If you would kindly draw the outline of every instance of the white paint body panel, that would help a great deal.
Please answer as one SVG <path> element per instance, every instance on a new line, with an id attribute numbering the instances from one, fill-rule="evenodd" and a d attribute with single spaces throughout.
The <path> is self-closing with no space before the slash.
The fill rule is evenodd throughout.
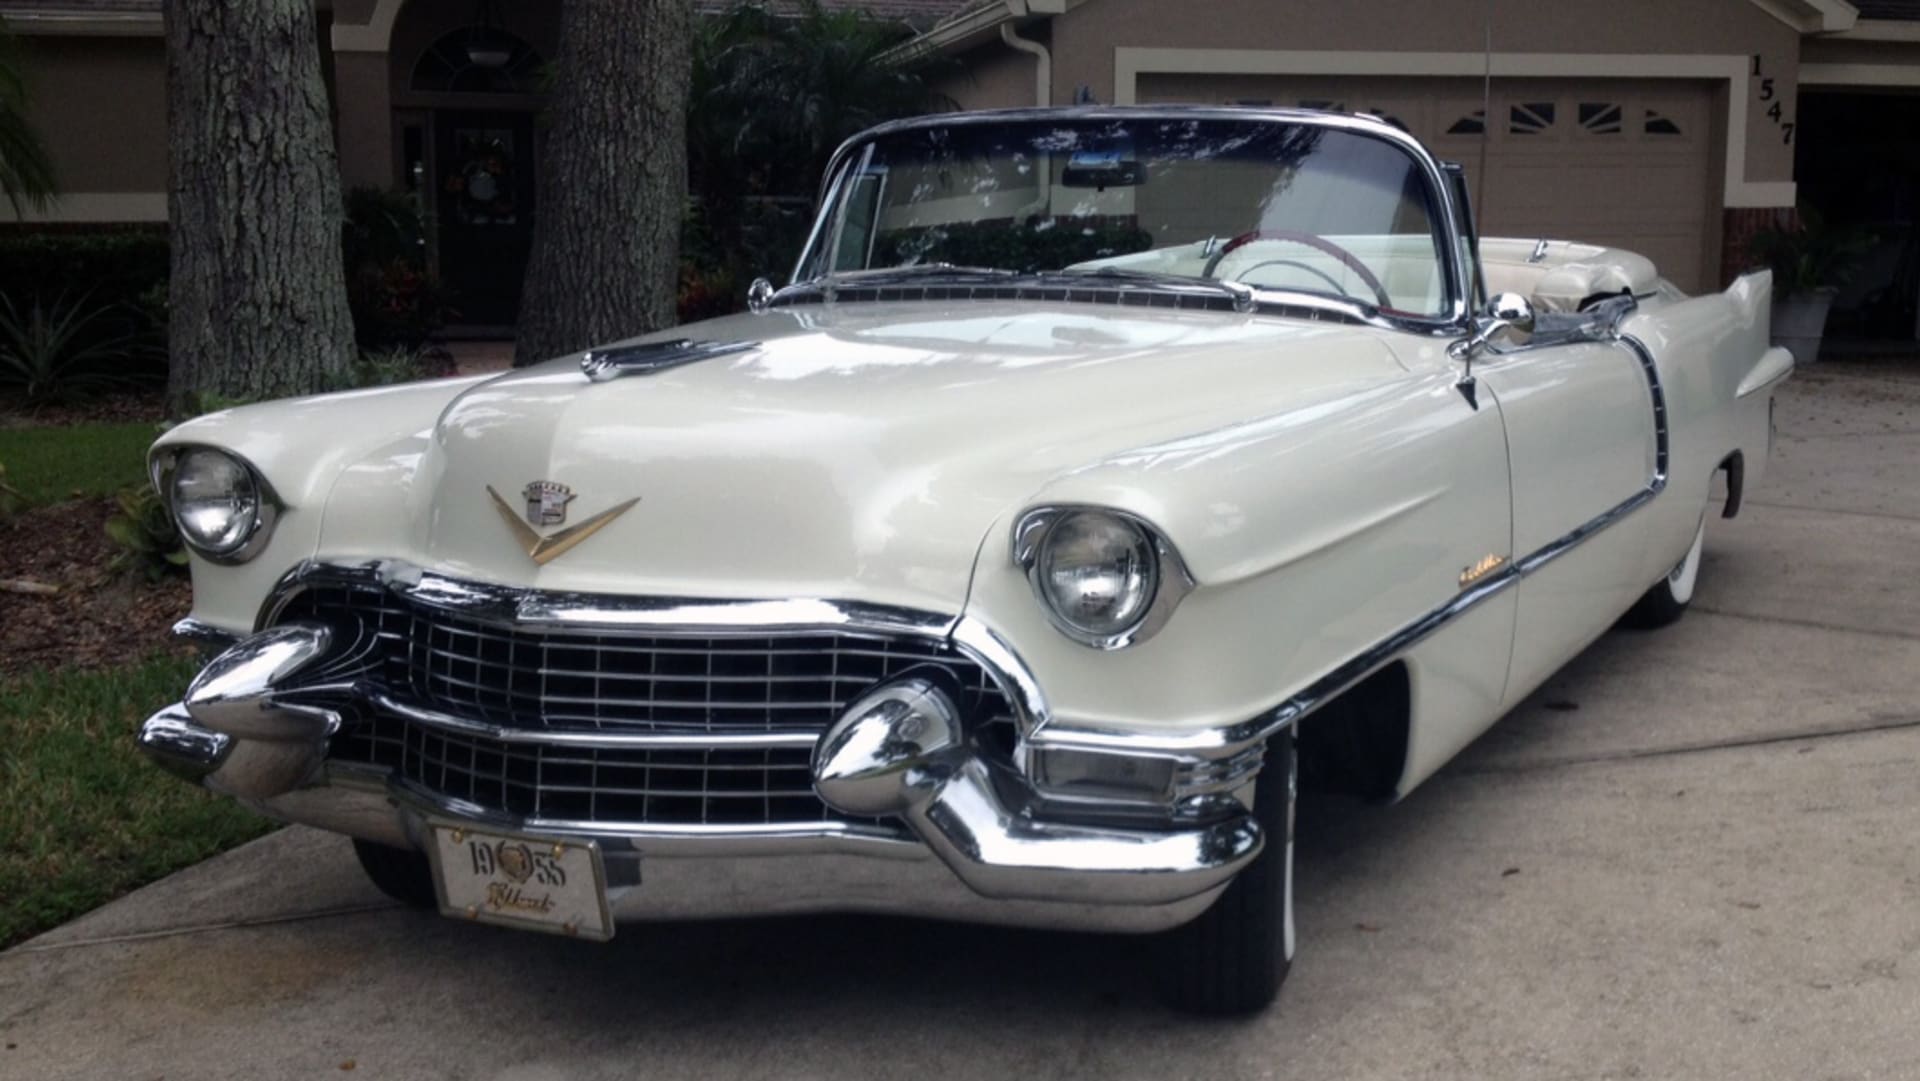
<path id="1" fill-rule="evenodd" d="M 831 598 L 967 615 L 999 634 L 1040 681 L 1055 721 L 1164 735 L 1246 722 L 1460 594 L 1462 570 L 1489 555 L 1516 558 L 1629 497 L 1653 471 L 1653 420 L 1646 379 L 1632 352 L 1612 343 L 1544 348 L 1485 361 L 1479 409 L 1464 399 L 1446 339 L 1281 317 L 1004 301 L 831 304 L 732 317 L 658 336 L 760 342 L 748 352 L 595 385 L 572 358 L 486 380 L 453 380 L 233 409 L 179 426 L 159 443 L 221 445 L 249 458 L 287 506 L 262 556 L 241 568 L 195 562 L 195 617 L 233 632 L 249 632 L 274 580 L 304 560 L 398 559 L 454 576 L 541 589 L 692 598 Z M 1663 493 L 1541 573 L 1475 607 L 1402 654 L 1414 693 L 1404 790 L 1425 777 L 1612 621 L 1685 553 L 1706 505 L 1712 472 L 1739 451 L 1751 486 L 1765 465 L 1769 392 L 1787 370 L 1766 345 L 1767 282 L 1757 275 L 1724 294 L 1677 302 L 1651 298 L 1622 328 L 1652 349 L 1668 401 L 1672 474 Z M 1023 509 L 1048 502 L 1111 505 L 1154 523 L 1180 552 L 1199 584 L 1157 636 L 1126 650 L 1102 653 L 1068 640 L 1048 622 L 1011 557 L 1011 523 Z M 640 504 L 564 557 L 537 567 L 499 520 L 486 487 L 512 500 L 535 479 L 571 486 L 575 521 L 633 497 Z"/>

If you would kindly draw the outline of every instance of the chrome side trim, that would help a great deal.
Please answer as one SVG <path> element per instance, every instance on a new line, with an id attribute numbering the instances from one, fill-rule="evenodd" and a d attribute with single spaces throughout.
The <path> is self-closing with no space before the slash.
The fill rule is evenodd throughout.
<path id="1" fill-rule="evenodd" d="M 1235 726 L 1179 733 L 1157 734 L 1099 726 L 1071 726 L 1056 721 L 1031 733 L 1026 741 L 1037 748 L 1063 748 L 1143 754 L 1166 754 L 1215 758 L 1267 740 L 1382 668 L 1454 620 L 1523 580 L 1650 502 L 1667 488 L 1670 454 L 1666 399 L 1657 364 L 1649 348 L 1637 338 L 1615 332 L 1612 339 L 1633 353 L 1647 379 L 1654 422 L 1655 468 L 1645 487 L 1599 515 L 1477 583 L 1332 670 L 1266 713 Z"/>

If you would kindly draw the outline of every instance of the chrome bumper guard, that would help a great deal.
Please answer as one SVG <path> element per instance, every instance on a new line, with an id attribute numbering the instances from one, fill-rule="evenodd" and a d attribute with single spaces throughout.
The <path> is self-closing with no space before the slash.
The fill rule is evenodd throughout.
<path id="1" fill-rule="evenodd" d="M 1198 915 L 1262 849 L 1262 830 L 1246 811 L 1202 824 L 1170 820 L 1137 827 L 1059 820 L 1012 768 L 977 752 L 967 740 L 951 695 L 934 678 L 905 678 L 883 685 L 855 703 L 819 740 L 812 757 L 815 791 L 827 805 L 854 818 L 897 817 L 904 832 L 830 821 L 782 826 L 671 826 L 515 818 L 429 792 L 384 771 L 327 762 L 326 743 L 342 723 L 337 713 L 298 700 L 326 683 L 327 629 L 291 623 L 245 638 L 221 654 L 193 681 L 184 700 L 149 717 L 138 736 L 140 747 L 167 770 L 279 818 L 394 845 L 422 847 L 428 820 L 598 840 L 609 861 L 610 901 L 617 917 L 659 919 L 820 911 L 873 911 L 1087 930 L 1150 931 L 1175 926 Z M 298 672 L 298 691 L 279 690 Z"/>

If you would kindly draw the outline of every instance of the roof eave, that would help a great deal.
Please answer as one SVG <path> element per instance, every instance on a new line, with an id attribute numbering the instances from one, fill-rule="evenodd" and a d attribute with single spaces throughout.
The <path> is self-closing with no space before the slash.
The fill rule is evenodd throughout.
<path id="1" fill-rule="evenodd" d="M 1833 34 L 1851 30 L 1859 20 L 1859 11 L 1845 0 L 1751 0 L 1755 5 L 1782 22 L 1806 34 Z"/>
<path id="2" fill-rule="evenodd" d="M 4 22 L 8 30 L 18 35 L 61 36 L 129 37 L 159 36 L 164 32 L 160 12 L 129 12 L 108 14 L 49 8 L 0 12 L 0 22 Z"/>

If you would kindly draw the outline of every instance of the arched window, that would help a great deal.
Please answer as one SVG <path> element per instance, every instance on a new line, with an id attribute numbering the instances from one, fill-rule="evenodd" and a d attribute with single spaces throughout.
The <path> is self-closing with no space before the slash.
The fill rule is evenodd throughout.
<path id="1" fill-rule="evenodd" d="M 476 26 L 450 32 L 432 43 L 415 65 L 409 85 L 413 91 L 434 92 L 526 94 L 538 92 L 543 59 L 523 38 L 491 26 Z"/>

